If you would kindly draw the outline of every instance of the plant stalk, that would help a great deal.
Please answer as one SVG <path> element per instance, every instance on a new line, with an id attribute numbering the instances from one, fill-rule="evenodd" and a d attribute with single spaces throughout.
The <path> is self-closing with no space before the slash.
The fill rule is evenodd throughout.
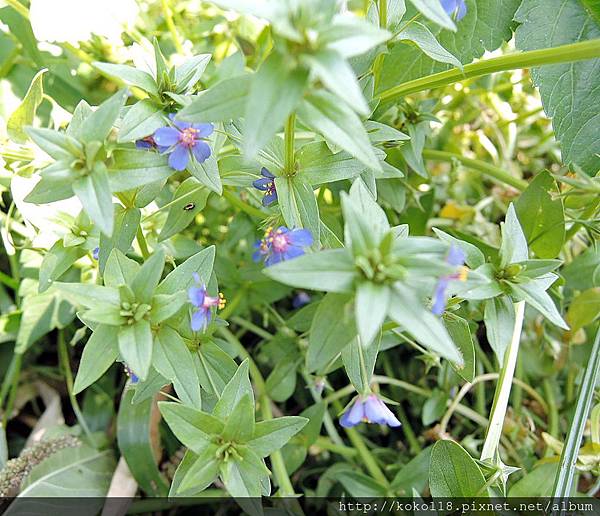
<path id="1" fill-rule="evenodd" d="M 292 176 L 296 173 L 295 166 L 295 125 L 296 115 L 294 111 L 288 118 L 285 127 L 285 171 L 288 176 Z"/>

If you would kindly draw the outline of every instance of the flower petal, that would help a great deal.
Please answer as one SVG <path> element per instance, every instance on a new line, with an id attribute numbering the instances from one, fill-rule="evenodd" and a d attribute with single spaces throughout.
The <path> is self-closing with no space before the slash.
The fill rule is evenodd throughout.
<path id="1" fill-rule="evenodd" d="M 262 204 L 266 207 L 269 206 L 278 200 L 277 192 L 273 192 L 273 193 L 265 195 L 262 200 Z"/>
<path id="2" fill-rule="evenodd" d="M 433 300 L 432 313 L 436 315 L 442 315 L 446 308 L 447 297 L 446 296 L 446 292 L 449 282 L 448 277 L 442 277 L 438 282 L 433 296 Z"/>
<path id="3" fill-rule="evenodd" d="M 175 145 L 179 142 L 180 136 L 180 132 L 176 128 L 170 127 L 163 127 L 156 130 L 153 136 L 154 140 L 157 144 L 157 145 L 169 147 Z"/>
<path id="4" fill-rule="evenodd" d="M 182 131 L 191 127 L 192 127 L 192 124 L 188 122 L 181 121 L 177 120 L 174 116 L 174 118 L 172 118 L 173 123 L 178 129 Z"/>
<path id="5" fill-rule="evenodd" d="M 364 402 L 359 398 L 357 398 L 352 407 L 344 413 L 340 419 L 340 425 L 345 428 L 353 427 L 357 425 L 362 421 L 365 416 L 365 411 Z"/>
<path id="6" fill-rule="evenodd" d="M 207 138 L 212 135 L 213 131 L 214 133 L 214 128 L 213 124 L 209 123 L 200 123 L 198 124 L 192 124 L 191 126 L 198 131 L 197 136 L 200 138 Z"/>
<path id="7" fill-rule="evenodd" d="M 185 170 L 188 164 L 190 156 L 188 149 L 182 145 L 177 145 L 174 149 L 169 156 L 168 162 L 169 166 L 175 170 L 180 171 Z"/>
<path id="8" fill-rule="evenodd" d="M 262 191 L 266 191 L 267 189 L 267 185 L 271 183 L 271 180 L 267 178 L 261 178 L 256 180 L 252 183 L 255 188 Z"/>
<path id="9" fill-rule="evenodd" d="M 302 248 L 297 246 L 291 245 L 282 253 L 285 260 L 289 260 L 295 258 L 296 258 L 305 254 L 305 252 Z"/>
<path id="10" fill-rule="evenodd" d="M 297 229 L 290 232 L 289 240 L 292 245 L 299 246 L 307 247 L 313 245 L 313 238 L 312 234 L 309 230 L 305 229 Z"/>
<path id="11" fill-rule="evenodd" d="M 264 166 L 261 170 L 261 175 L 266 178 L 273 179 L 276 177 L 266 168 Z"/>
<path id="12" fill-rule="evenodd" d="M 211 149 L 209 145 L 205 142 L 201 141 L 197 141 L 192 147 L 192 152 L 194 156 L 198 163 L 202 163 L 210 157 L 211 153 Z"/>
<path id="13" fill-rule="evenodd" d="M 199 331 L 206 328 L 206 327 L 210 321 L 211 317 L 211 313 L 209 309 L 201 308 L 193 313 L 191 319 L 191 329 L 194 331 Z"/>
<path id="14" fill-rule="evenodd" d="M 188 296 L 189 300 L 194 306 L 199 307 L 203 305 L 206 294 L 206 289 L 201 287 L 190 287 L 188 290 Z"/>
<path id="15" fill-rule="evenodd" d="M 451 245 L 448 254 L 446 258 L 446 262 L 450 265 L 455 266 L 460 266 L 464 264 L 466 257 L 464 251 L 459 247 L 455 245 Z"/>

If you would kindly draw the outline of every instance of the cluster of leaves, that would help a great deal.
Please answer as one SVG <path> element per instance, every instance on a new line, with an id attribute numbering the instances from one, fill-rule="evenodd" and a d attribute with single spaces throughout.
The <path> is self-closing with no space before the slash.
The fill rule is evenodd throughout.
<path id="1" fill-rule="evenodd" d="M 195 496 L 215 485 L 234 498 L 269 496 L 273 480 L 280 494 L 373 496 L 424 494 L 467 497 L 501 493 L 550 495 L 564 432 L 575 402 L 576 378 L 587 361 L 600 307 L 600 255 L 596 247 L 598 207 L 597 91 L 589 85 L 598 77 L 599 59 L 570 62 L 550 48 L 545 66 L 531 72 L 545 111 L 554 121 L 555 141 L 534 89 L 513 72 L 484 77 L 486 61 L 469 63 L 514 41 L 519 50 L 537 50 L 599 37 L 597 4 L 572 0 L 568 16 L 553 14 L 539 0 L 408 1 L 337 2 L 332 0 L 215 0 L 198 15 L 187 1 L 171 10 L 167 2 L 149 2 L 148 19 L 158 9 L 164 22 L 147 21 L 141 32 L 123 38 L 143 41 L 152 54 L 151 72 L 118 60 L 106 47 L 88 42 L 47 64 L 21 8 L 0 8 L 0 19 L 11 28 L 10 45 L 27 52 L 15 68 L 37 71 L 17 109 L 7 115 L 7 136 L 0 151 L 0 188 L 9 207 L 2 214 L 6 273 L 0 270 L 0 400 L 8 434 L 0 426 L 0 469 L 19 448 L 20 414 L 37 409 L 35 384 L 56 387 L 56 349 L 72 412 L 71 426 L 59 425 L 53 400 L 45 396 L 46 418 L 57 420 L 49 435 L 79 435 L 75 445 L 49 452 L 38 465 L 21 456 L 26 478 L 10 488 L 25 495 L 54 495 L 63 480 L 77 495 L 106 493 L 114 470 L 113 444 L 104 433 L 114 422 L 119 452 L 140 489 L 147 495 Z M 502 441 L 493 456 L 477 460 L 488 421 L 502 404 L 516 365 L 517 385 Z M 366 422 L 391 421 L 369 415 L 384 399 L 402 422 L 402 429 L 347 428 L 348 446 L 335 419 L 359 407 Z M 583 490 L 599 471 L 597 420 L 578 463 Z M 211 124 L 209 157 L 192 152 L 196 131 L 180 124 Z M 452 86 L 434 73 L 468 65 L 473 78 Z M 68 91 L 61 69 L 83 53 L 85 62 Z M 276 264 L 252 263 L 252 243 L 267 229 L 257 244 L 259 258 L 278 252 Z M 169 157 L 179 145 L 188 154 L 184 170 L 175 170 Z M 159 135 L 164 128 L 181 131 L 177 145 L 162 145 Z M 289 255 L 285 250 L 298 230 L 311 237 Z M 182 59 L 180 34 L 200 53 Z M 19 86 L 20 75 L 3 64 L 0 73 Z M 523 302 L 528 307 L 517 361 Z M 483 383 L 500 376 L 495 397 Z M 262 183 L 277 203 L 261 203 Z M 472 409 L 462 397 L 476 384 Z M 15 54 L 1 33 L 0 52 Z M 586 377 L 583 390 L 594 391 L 595 379 Z M 541 448 L 553 459 L 537 464 Z M 73 485 L 83 464 L 85 473 L 79 486 Z M 202 310 L 201 328 L 193 321 Z"/>

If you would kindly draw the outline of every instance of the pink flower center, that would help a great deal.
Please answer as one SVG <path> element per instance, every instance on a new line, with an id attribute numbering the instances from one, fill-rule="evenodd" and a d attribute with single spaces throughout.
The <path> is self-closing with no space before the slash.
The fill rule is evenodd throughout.
<path id="1" fill-rule="evenodd" d="M 286 251 L 289 245 L 288 239 L 286 235 L 282 233 L 276 232 L 272 238 L 272 246 L 274 251 L 280 253 Z"/>
<path id="2" fill-rule="evenodd" d="M 198 130 L 193 128 L 186 128 L 181 131 L 179 139 L 181 144 L 187 147 L 192 147 L 196 143 L 197 139 Z"/>

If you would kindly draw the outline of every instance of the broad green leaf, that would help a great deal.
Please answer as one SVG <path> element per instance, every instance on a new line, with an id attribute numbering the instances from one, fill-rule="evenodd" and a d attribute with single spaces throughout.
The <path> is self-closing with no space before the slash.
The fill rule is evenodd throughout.
<path id="1" fill-rule="evenodd" d="M 513 204 L 511 203 L 508 209 L 505 220 L 501 225 L 502 241 L 500 252 L 501 261 L 499 265 L 503 268 L 511 264 L 526 261 L 528 258 L 528 249 L 527 242 Z"/>
<path id="2" fill-rule="evenodd" d="M 58 451 L 33 468 L 23 483 L 19 494 L 20 498 L 44 497 L 48 498 L 73 496 L 80 497 L 104 498 L 107 494 L 115 466 L 113 455 L 111 450 L 99 451 L 83 445 L 75 448 L 67 448 Z M 13 514 L 23 514 L 17 510 Z M 10 510 L 4 514 L 11 514 Z M 100 509 L 102 504 L 98 504 Z"/>
<path id="3" fill-rule="evenodd" d="M 569 307 L 567 314 L 567 319 L 573 333 L 593 322 L 600 316 L 600 288 L 592 288 L 582 292 L 575 296 Z"/>
<path id="4" fill-rule="evenodd" d="M 459 365 L 463 365 L 464 361 L 462 355 L 453 342 L 441 321 L 429 311 L 425 309 L 411 289 L 397 282 L 388 308 L 390 318 L 402 326 L 405 331 L 410 334 L 422 345 L 428 349 Z"/>
<path id="5" fill-rule="evenodd" d="M 448 14 L 446 13 L 439 0 L 410 0 L 421 14 L 438 25 L 444 28 L 453 31 L 457 31 L 456 26 Z"/>
<path id="6" fill-rule="evenodd" d="M 485 264 L 485 257 L 483 253 L 479 248 L 472 244 L 454 237 L 434 227 L 433 230 L 438 237 L 449 244 L 453 244 L 462 249 L 465 254 L 465 263 L 472 269 L 476 269 Z"/>
<path id="7" fill-rule="evenodd" d="M 369 168 L 375 171 L 382 171 L 381 164 L 372 147 L 366 130 L 357 114 L 345 104 L 339 102 L 334 95 L 325 91 L 319 91 L 307 96 L 298 108 L 298 115 L 306 125 L 322 135 L 329 141 L 347 152 L 356 158 Z"/>
<path id="8" fill-rule="evenodd" d="M 153 338 L 150 323 L 143 319 L 132 324 L 120 327 L 118 334 L 119 351 L 123 359 L 133 372 L 142 380 L 146 379 L 149 372 L 152 359 L 153 349 Z"/>
<path id="9" fill-rule="evenodd" d="M 193 272 L 198 273 L 202 282 L 208 284 L 212 273 L 215 255 L 215 246 L 210 246 L 189 258 L 166 276 L 156 289 L 156 294 L 173 294 L 177 292 L 185 291 L 194 285 L 194 281 Z"/>
<path id="10" fill-rule="evenodd" d="M 459 444 L 449 440 L 443 440 L 437 442 L 433 447 L 431 455 L 430 476 L 430 489 L 432 497 L 486 497 L 488 492 L 484 489 L 485 479 L 479 467 L 471 456 Z"/>
<path id="11" fill-rule="evenodd" d="M 558 197 L 559 191 L 555 180 L 548 171 L 542 171 L 534 179 L 520 197 L 515 206 L 518 217 L 529 246 L 539 258 L 554 258 L 558 256 L 562 248 L 565 238 L 565 228 L 564 211 L 562 199 Z"/>
<path id="12" fill-rule="evenodd" d="M 127 96 L 127 90 L 122 90 L 114 95 L 104 102 L 90 115 L 83 121 L 80 131 L 80 138 L 82 142 L 88 143 L 94 141 L 103 142 L 108 136 L 120 113 L 121 108 L 124 106 Z"/>
<path id="13" fill-rule="evenodd" d="M 113 152 L 113 161 L 108 175 L 112 192 L 122 192 L 136 188 L 166 179 L 176 172 L 168 165 L 168 157 L 154 152 L 150 152 L 143 150 L 124 149 Z"/>
<path id="14" fill-rule="evenodd" d="M 188 226 L 194 219 L 205 207 L 210 194 L 210 190 L 203 186 L 197 179 L 190 177 L 181 183 L 175 191 L 167 213 L 167 219 L 159 235 L 159 241 L 163 241 L 168 239 L 177 234 Z"/>
<path id="15" fill-rule="evenodd" d="M 290 398 L 295 392 L 297 380 L 297 369 L 301 360 L 290 356 L 277 362 L 275 366 L 267 378 L 265 384 L 266 389 L 271 399 L 276 402 L 283 402 Z"/>
<path id="16" fill-rule="evenodd" d="M 49 203 L 73 197 L 73 192 L 72 183 L 79 177 L 77 173 L 69 167 L 73 157 L 69 159 L 62 159 L 55 162 L 42 170 L 40 174 L 41 180 L 37 183 L 29 194 L 25 197 L 24 201 L 28 203 L 41 204 Z"/>
<path id="17" fill-rule="evenodd" d="M 254 399 L 251 393 L 245 393 L 239 400 L 231 412 L 228 417 L 221 437 L 226 441 L 241 443 L 245 443 L 251 439 L 254 433 L 255 422 L 254 405 Z"/>
<path id="18" fill-rule="evenodd" d="M 103 325 L 99 325 L 94 331 L 88 340 L 84 348 L 79 364 L 73 390 L 76 395 L 91 385 L 102 376 L 117 359 L 119 355 L 118 344 L 117 346 L 118 330 L 113 326 Z"/>
<path id="19" fill-rule="evenodd" d="M 513 18 L 522 0 L 466 0 L 467 10 L 466 16 L 458 22 L 456 32 L 444 30 L 436 26 L 428 26 L 437 38 L 441 46 L 457 58 L 461 63 L 466 64 L 483 55 L 485 51 L 493 51 L 512 38 Z M 405 44 L 395 44 L 385 58 L 380 80 L 377 90 L 382 91 L 402 83 L 451 68 L 451 65 L 433 60 L 419 49 Z M 406 21 L 416 14 L 416 10 L 412 7 L 405 16 Z M 422 0 L 422 4 L 429 3 L 428 0 Z"/>
<path id="20" fill-rule="evenodd" d="M 175 79 L 177 91 L 181 93 L 186 93 L 192 90 L 203 74 L 211 59 L 211 54 L 199 54 L 188 59 L 183 63 L 175 68 Z"/>
<path id="21" fill-rule="evenodd" d="M 244 132 L 245 139 L 244 144 L 245 153 L 250 159 L 280 130 L 289 114 L 297 107 L 308 81 L 308 72 L 300 68 L 292 68 L 292 64 L 280 53 L 274 52 L 263 62 L 253 78 L 246 104 Z"/>
<path id="22" fill-rule="evenodd" d="M 343 151 L 333 154 L 324 142 L 314 142 L 304 145 L 297 153 L 297 161 L 299 169 L 299 173 L 304 181 L 310 184 L 314 187 L 331 182 L 347 179 L 355 178 L 365 171 L 366 166 L 353 157 L 348 153 Z"/>
<path id="23" fill-rule="evenodd" d="M 526 498 L 535 497 L 550 497 L 554 495 L 552 487 L 556 478 L 559 466 L 558 462 L 550 462 L 542 463 L 540 462 L 530 470 L 520 479 L 512 485 L 509 491 L 509 496 Z M 578 496 L 575 488 L 571 496 Z"/>
<path id="24" fill-rule="evenodd" d="M 220 122 L 227 122 L 238 118 L 243 111 L 246 104 L 246 100 L 250 90 L 252 75 L 243 75 L 221 81 L 215 85 L 194 97 L 190 104 L 177 114 L 179 120 L 195 122 L 203 121 Z"/>
<path id="25" fill-rule="evenodd" d="M 452 340 L 457 346 L 463 357 L 464 363 L 464 367 L 457 367 L 452 361 L 451 364 L 459 375 L 467 382 L 472 382 L 475 376 L 475 352 L 472 334 L 468 322 L 464 319 L 452 313 L 445 312 L 444 317 L 444 323 Z"/>
<path id="26" fill-rule="evenodd" d="M 188 301 L 187 297 L 180 294 L 182 293 L 177 293 L 173 294 L 162 294 L 154 295 L 151 300 L 150 320 L 152 324 L 159 324 L 169 319 L 179 312 L 180 310 Z"/>
<path id="27" fill-rule="evenodd" d="M 303 181 L 298 175 L 292 178 L 284 177 L 276 177 L 275 182 L 278 196 L 278 200 L 286 225 L 291 228 L 305 228 L 310 230 L 317 245 L 320 239 L 320 222 L 318 204 L 312 187 Z"/>
<path id="28" fill-rule="evenodd" d="M 330 293 L 323 298 L 314 316 L 310 330 L 309 345 L 306 357 L 307 372 L 322 371 L 356 336 L 356 329 L 353 320 L 349 296 Z M 337 321 L 337 324 L 332 324 L 332 321 Z"/>
<path id="29" fill-rule="evenodd" d="M 172 381 L 176 392 L 183 402 L 195 408 L 201 409 L 201 401 L 200 384 L 192 355 L 185 343 L 178 333 L 167 325 L 160 329 L 155 340 L 156 344 L 153 355 L 153 365 L 162 376 Z"/>
<path id="30" fill-rule="evenodd" d="M 485 301 L 484 319 L 486 330 L 487 339 L 497 358 L 499 364 L 503 364 L 505 352 L 511 342 L 515 320 L 515 313 L 513 304 L 507 296 L 499 296 Z"/>
<path id="31" fill-rule="evenodd" d="M 389 32 L 381 29 L 373 24 L 356 17 L 342 15 L 334 17 L 333 23 L 325 27 L 319 32 L 318 41 L 319 47 L 338 52 L 345 58 L 349 58 L 362 55 L 378 46 L 388 40 L 391 36 Z"/>
<path id="32" fill-rule="evenodd" d="M 159 421 L 156 416 L 155 399 L 151 397 L 139 403 L 134 403 L 133 398 L 135 393 L 134 389 L 124 389 L 121 399 L 117 419 L 117 438 L 119 449 L 136 481 L 144 492 L 150 496 L 165 496 L 168 490 L 168 486 L 157 465 L 156 451 L 158 448 L 157 437 Z"/>
<path id="33" fill-rule="evenodd" d="M 43 259 L 39 272 L 39 293 L 45 292 L 52 284 L 56 280 L 63 274 L 80 258 L 86 254 L 86 250 L 79 247 L 65 247 L 62 239 L 58 240 L 46 254 Z"/>
<path id="34" fill-rule="evenodd" d="M 167 119 L 160 107 L 156 106 L 150 99 L 143 99 L 132 106 L 128 109 L 121 122 L 119 128 L 118 141 L 119 143 L 136 141 L 153 134 L 159 128 L 167 125 Z"/>
<path id="35" fill-rule="evenodd" d="M 206 161 L 200 163 L 192 156 L 188 164 L 188 169 L 190 172 L 196 179 L 210 190 L 220 195 L 222 194 L 223 188 L 216 157 L 213 152 Z"/>
<path id="36" fill-rule="evenodd" d="M 391 488 L 400 495 L 405 496 L 409 494 L 413 488 L 419 492 L 423 492 L 429 480 L 429 474 L 431 454 L 433 446 L 428 446 L 401 468 L 392 481 Z"/>
<path id="37" fill-rule="evenodd" d="M 582 0 L 583 4 L 591 15 L 595 20 L 596 22 L 600 24 L 600 0 Z"/>
<path id="38" fill-rule="evenodd" d="M 600 91 L 591 85 L 600 81 L 600 58 L 536 68 L 531 71 L 533 82 L 539 88 L 545 112 L 552 119 L 556 139 L 561 143 L 562 159 L 567 164 L 576 164 L 591 176 L 595 175 L 600 168 L 600 159 L 597 148 L 600 129 L 600 119 L 597 113 L 597 107 L 600 102 Z M 518 49 L 526 51 L 559 46 L 572 43 L 600 38 L 600 25 L 593 19 L 580 1 L 552 0 L 524 0 L 514 19 L 522 24 L 516 29 L 516 45 Z"/>
<path id="39" fill-rule="evenodd" d="M 386 487 L 376 480 L 358 471 L 341 471 L 338 477 L 339 482 L 342 484 L 347 494 L 353 498 L 368 498 L 366 499 L 386 497 L 385 496 L 387 492 Z"/>
<path id="40" fill-rule="evenodd" d="M 424 52 L 427 56 L 436 61 L 450 64 L 455 67 L 462 68 L 461 62 L 441 45 L 431 31 L 423 24 L 415 21 L 400 32 L 396 38 L 399 41 L 409 41 L 418 46 L 420 50 Z"/>
<path id="41" fill-rule="evenodd" d="M 186 446 L 191 450 L 198 454 L 211 442 L 211 436 L 218 435 L 223 431 L 224 425 L 220 420 L 209 414 L 178 403 L 166 402 L 159 402 L 159 408 L 163 417 L 177 438 Z"/>
<path id="42" fill-rule="evenodd" d="M 83 208 L 90 218 L 99 228 L 103 233 L 110 237 L 112 235 L 114 220 L 114 207 L 107 173 L 103 167 L 99 167 L 88 175 L 75 181 L 72 186 L 74 192 L 82 203 Z"/>
<path id="43" fill-rule="evenodd" d="M 293 287 L 342 293 L 350 292 L 357 273 L 353 260 L 345 249 L 333 249 L 304 255 L 294 259 L 282 262 L 264 269 L 263 273 L 270 278 Z"/>
<path id="44" fill-rule="evenodd" d="M 76 140 L 63 132 L 56 131 L 51 129 L 43 128 L 26 127 L 25 131 L 35 144 L 39 147 L 51 157 L 57 160 L 72 160 L 74 156 L 78 156 L 82 151 L 82 145 Z"/>
<path id="45" fill-rule="evenodd" d="M 390 300 L 390 288 L 386 285 L 378 284 L 367 281 L 360 283 L 356 291 L 355 306 L 356 322 L 362 345 L 368 346 L 380 331 L 387 314 Z"/>
<path id="46" fill-rule="evenodd" d="M 194 462 L 190 465 L 177 488 L 177 492 L 182 494 L 193 489 L 193 493 L 201 492 L 213 483 L 219 473 L 220 461 L 217 457 L 218 445 L 210 443 L 201 453 L 194 457 Z"/>
<path id="47" fill-rule="evenodd" d="M 341 100 L 347 102 L 349 106 L 361 115 L 368 115 L 370 111 L 358 82 L 355 74 L 351 67 L 343 57 L 336 51 L 323 49 L 313 54 L 306 54 L 301 57 L 301 61 L 305 62 L 312 72 L 323 84 L 328 89 Z"/>
<path id="48" fill-rule="evenodd" d="M 221 478 L 230 496 L 244 498 L 248 497 L 257 498 L 261 496 L 261 480 L 269 474 L 263 461 L 249 448 L 240 453 L 242 460 L 229 460 L 221 465 Z"/>
<path id="49" fill-rule="evenodd" d="M 247 358 L 240 365 L 234 375 L 225 387 L 213 411 L 214 416 L 218 418 L 226 418 L 230 416 L 239 402 L 245 395 L 249 395 L 253 401 L 253 393 L 252 386 L 249 379 L 249 363 Z"/>
<path id="50" fill-rule="evenodd" d="M 26 143 L 28 136 L 24 131 L 24 127 L 33 125 L 34 120 L 37 109 L 43 100 L 43 76 L 48 70 L 43 68 L 34 76 L 27 92 L 21 103 L 8 119 L 6 124 L 6 128 L 11 139 L 19 143 Z"/>
<path id="51" fill-rule="evenodd" d="M 120 297 L 117 289 L 91 284 L 67 283 L 62 283 L 56 282 L 55 287 L 68 301 L 77 306 L 84 306 L 87 308 L 92 308 L 98 303 L 120 306 Z"/>
<path id="52" fill-rule="evenodd" d="M 381 341 L 381 337 L 379 336 L 368 345 L 363 345 L 358 337 L 352 340 L 349 345 L 344 348 L 341 353 L 342 360 L 348 377 L 357 391 L 362 394 L 368 392 L 372 379 Z"/>
<path id="53" fill-rule="evenodd" d="M 538 279 L 528 283 L 518 284 L 511 284 L 511 288 L 514 296 L 521 300 L 525 300 L 530 305 L 537 310 L 553 324 L 568 331 L 569 327 L 563 319 L 552 299 L 546 291 L 548 287 L 544 283 L 544 279 Z"/>
<path id="54" fill-rule="evenodd" d="M 199 359 L 197 363 L 198 378 L 203 389 L 210 393 L 216 398 L 220 397 L 225 387 L 234 376 L 238 368 L 236 362 L 222 349 L 211 340 L 202 344 L 198 352 Z"/>
<path id="55" fill-rule="evenodd" d="M 304 428 L 308 421 L 305 417 L 291 416 L 285 416 L 279 418 L 263 421 L 256 424 L 252 438 L 247 444 L 261 457 L 265 457 L 284 446 L 290 439 Z"/>
<path id="56" fill-rule="evenodd" d="M 155 80 L 150 74 L 146 72 L 127 65 L 107 63 L 95 62 L 91 64 L 99 70 L 116 79 L 121 80 L 127 84 L 134 86 L 154 95 L 158 94 L 157 86 Z"/>
<path id="57" fill-rule="evenodd" d="M 122 285 L 128 285 L 132 283 L 141 266 L 136 261 L 129 258 L 119 249 L 113 249 L 106 263 L 104 274 L 104 282 L 106 286 L 116 288 Z"/>
<path id="58" fill-rule="evenodd" d="M 131 285 L 131 287 L 136 297 L 136 300 L 140 302 L 149 303 L 156 288 L 162 276 L 165 260 L 165 255 L 163 249 L 159 249 L 149 258 L 148 258 L 139 270 Z"/>
<path id="59" fill-rule="evenodd" d="M 113 250 L 119 251 L 119 261 L 124 255 L 122 254 L 129 251 L 140 223 L 141 217 L 141 211 L 137 208 L 123 208 L 120 204 L 115 206 L 114 226 L 112 236 L 108 237 L 102 232 L 100 236 L 98 259 L 101 273 L 106 274 L 107 261 Z M 126 269 L 130 271 L 135 268 L 138 262 L 133 262 L 136 264 Z M 129 279 L 117 284 L 131 283 Z"/>

